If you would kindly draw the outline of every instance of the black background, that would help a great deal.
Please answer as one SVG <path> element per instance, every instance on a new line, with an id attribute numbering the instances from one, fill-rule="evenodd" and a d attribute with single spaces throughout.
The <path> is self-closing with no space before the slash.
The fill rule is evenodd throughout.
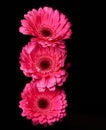
<path id="1" fill-rule="evenodd" d="M 86 3 L 82 3 L 77 0 L 45 0 L 16 0 L 15 8 L 16 12 L 16 50 L 16 87 L 16 101 L 15 99 L 16 105 L 16 130 L 41 130 L 45 129 L 49 130 L 49 129 L 53 130 L 57 129 L 78 130 L 82 129 L 87 130 L 94 130 L 98 129 L 101 130 L 105 130 L 106 116 L 105 109 L 106 111 L 106 100 L 105 102 L 106 96 L 105 91 L 104 78 L 103 74 L 104 70 L 102 69 L 103 65 L 103 61 L 100 55 L 101 51 L 101 45 L 97 42 L 101 43 L 100 32 L 99 34 L 98 28 L 99 24 L 98 19 L 99 16 L 96 16 L 97 13 L 96 6 Z M 20 67 L 19 62 L 19 56 L 23 46 L 30 40 L 30 36 L 19 33 L 18 28 L 21 26 L 20 21 L 23 17 L 25 13 L 34 8 L 38 9 L 39 7 L 43 7 L 45 6 L 49 6 L 53 8 L 53 9 L 57 9 L 68 17 L 70 22 L 72 23 L 72 29 L 73 33 L 71 39 L 66 40 L 66 45 L 68 52 L 68 56 L 67 61 L 71 62 L 72 65 L 70 69 L 68 69 L 69 76 L 66 82 L 63 86 L 66 92 L 67 96 L 68 106 L 66 110 L 67 111 L 67 115 L 61 123 L 58 122 L 51 127 L 49 126 L 45 128 L 42 126 L 33 126 L 31 122 L 25 118 L 21 117 L 21 110 L 18 106 L 19 101 L 21 100 L 20 95 L 26 83 L 30 82 L 31 78 L 26 78 L 19 68 Z"/>

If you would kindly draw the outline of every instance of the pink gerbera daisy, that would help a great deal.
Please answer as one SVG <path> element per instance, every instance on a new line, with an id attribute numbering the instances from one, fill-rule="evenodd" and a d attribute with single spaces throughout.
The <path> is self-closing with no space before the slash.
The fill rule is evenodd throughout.
<path id="1" fill-rule="evenodd" d="M 52 91 L 55 90 L 55 85 L 62 86 L 64 82 L 65 82 L 68 75 L 64 67 L 65 63 L 65 60 L 67 56 L 66 53 L 66 49 L 62 49 L 55 47 L 45 47 L 47 48 L 42 47 L 37 41 L 36 43 L 31 41 L 26 45 L 24 46 L 20 55 L 20 68 L 26 76 L 31 77 L 32 77 L 34 82 L 36 82 L 36 86 L 38 87 L 39 91 L 45 91 L 45 87 L 50 88 L 48 89 Z"/>
<path id="2" fill-rule="evenodd" d="M 62 88 L 61 90 L 57 89 L 56 91 L 49 91 L 47 88 L 45 92 L 39 92 L 33 83 L 32 81 L 31 83 L 27 83 L 22 93 L 21 94 L 22 99 L 19 103 L 19 106 L 22 110 L 22 116 L 25 117 L 25 115 L 27 119 L 31 119 L 33 124 L 35 125 L 40 124 L 45 125 L 43 126 L 49 125 L 53 125 L 54 123 L 55 122 L 61 120 L 66 116 L 66 112 L 65 109 L 67 105 L 66 95 L 64 90 Z"/>
<path id="3" fill-rule="evenodd" d="M 51 43 L 53 42 L 57 44 L 60 42 L 57 42 L 65 39 L 68 39 L 71 35 L 72 34 L 72 30 L 69 28 L 71 28 L 71 24 L 68 19 L 63 13 L 59 13 L 59 11 L 57 10 L 53 10 L 53 9 L 49 7 L 45 7 L 43 8 L 39 8 L 38 11 L 36 9 L 32 9 L 32 11 L 28 11 L 28 13 L 24 15 L 24 18 L 26 19 L 22 19 L 21 22 L 22 26 L 19 29 L 20 32 L 27 35 L 31 35 L 35 37 L 39 40 L 44 41 L 43 44 L 45 46 L 52 45 L 50 46 L 54 45 Z M 48 45 L 47 43 L 46 41 L 48 41 Z"/>

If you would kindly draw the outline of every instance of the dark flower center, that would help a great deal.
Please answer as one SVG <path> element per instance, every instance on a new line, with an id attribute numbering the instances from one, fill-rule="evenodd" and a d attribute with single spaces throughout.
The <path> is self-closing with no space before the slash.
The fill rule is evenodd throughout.
<path id="1" fill-rule="evenodd" d="M 41 61 L 40 66 L 43 70 L 48 69 L 50 66 L 50 62 L 45 60 L 43 61 Z"/>
<path id="2" fill-rule="evenodd" d="M 45 37 L 51 37 L 53 34 L 52 28 L 51 30 L 49 27 L 42 27 L 40 31 L 40 34 Z"/>
<path id="3" fill-rule="evenodd" d="M 38 103 L 38 107 L 43 109 L 47 108 L 49 104 L 47 100 L 45 99 L 39 99 Z"/>
<path id="4" fill-rule="evenodd" d="M 45 73 L 43 74 L 51 72 L 53 67 L 53 61 L 51 57 L 41 56 L 43 57 L 39 57 L 36 62 L 36 70 L 41 73 Z"/>
<path id="5" fill-rule="evenodd" d="M 43 31 L 42 29 L 42 34 L 46 37 L 52 36 L 51 35 L 51 31 L 49 30 L 44 29 Z"/>

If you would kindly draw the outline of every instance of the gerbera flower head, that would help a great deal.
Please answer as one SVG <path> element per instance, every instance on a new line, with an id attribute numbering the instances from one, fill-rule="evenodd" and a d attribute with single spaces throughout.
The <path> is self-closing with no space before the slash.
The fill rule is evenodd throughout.
<path id="1" fill-rule="evenodd" d="M 45 92 L 39 92 L 38 90 L 33 83 L 34 82 L 29 82 L 31 83 L 27 83 L 21 95 L 22 100 L 19 102 L 19 106 L 22 110 L 22 116 L 32 120 L 32 122 L 34 125 L 41 124 L 45 126 L 46 125 L 52 125 L 57 121 L 61 120 L 62 119 L 66 116 L 66 111 L 67 103 L 65 91 L 62 89 L 56 89 L 56 91 L 49 91 L 47 88 Z"/>
<path id="2" fill-rule="evenodd" d="M 67 56 L 66 49 L 63 49 L 55 47 L 45 47 L 45 48 L 41 46 L 37 41 L 36 43 L 32 41 L 26 45 L 24 46 L 20 55 L 20 68 L 26 76 L 31 77 L 32 77 L 35 82 L 36 82 L 37 86 L 40 91 L 44 91 L 46 87 L 53 91 L 54 90 L 55 90 L 54 86 L 56 85 L 61 86 L 65 82 L 68 75 L 64 67 L 65 63 L 65 60 Z"/>
<path id="3" fill-rule="evenodd" d="M 54 10 L 50 7 L 44 7 L 42 8 L 37 9 L 39 10 L 33 9 L 31 10 L 33 11 L 28 11 L 28 13 L 24 15 L 24 19 L 21 20 L 21 25 L 22 25 L 19 29 L 20 32 L 26 35 L 30 35 L 36 37 L 40 42 L 40 40 L 43 41 L 41 40 L 45 41 L 43 43 L 44 46 L 48 46 L 49 45 L 53 46 L 52 42 L 56 43 L 55 44 L 55 45 L 59 43 L 58 41 L 59 41 L 70 38 L 70 37 L 72 33 L 71 27 L 72 25 L 69 21 L 67 17 L 62 13 L 61 14 L 58 10 Z M 48 45 L 47 43 L 46 41 L 48 41 Z"/>

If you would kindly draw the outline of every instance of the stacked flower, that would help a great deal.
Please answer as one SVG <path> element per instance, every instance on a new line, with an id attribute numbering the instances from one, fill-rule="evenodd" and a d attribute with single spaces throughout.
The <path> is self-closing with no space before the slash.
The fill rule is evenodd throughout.
<path id="1" fill-rule="evenodd" d="M 72 32 L 71 28 L 71 24 L 68 20 L 68 18 L 57 10 L 53 10 L 53 9 L 49 7 L 46 7 L 42 8 L 37 9 L 39 10 L 33 9 L 26 14 L 24 15 L 24 19 L 21 20 L 21 25 L 22 25 L 19 29 L 19 30 L 22 34 L 29 35 L 33 36 L 28 44 L 24 46 L 21 53 L 20 54 L 20 68 L 23 72 L 25 76 L 29 77 L 33 77 L 30 83 L 27 83 L 21 95 L 22 100 L 19 102 L 19 106 L 22 110 L 22 117 L 26 116 L 27 119 L 31 119 L 34 125 L 41 124 L 45 126 L 49 125 L 53 125 L 56 121 L 59 121 L 63 119 L 66 115 L 66 110 L 67 104 L 66 95 L 63 87 L 61 87 L 66 80 L 68 76 L 68 74 L 66 70 L 66 63 L 65 63 L 67 56 L 67 51 L 64 40 L 70 38 Z"/>

